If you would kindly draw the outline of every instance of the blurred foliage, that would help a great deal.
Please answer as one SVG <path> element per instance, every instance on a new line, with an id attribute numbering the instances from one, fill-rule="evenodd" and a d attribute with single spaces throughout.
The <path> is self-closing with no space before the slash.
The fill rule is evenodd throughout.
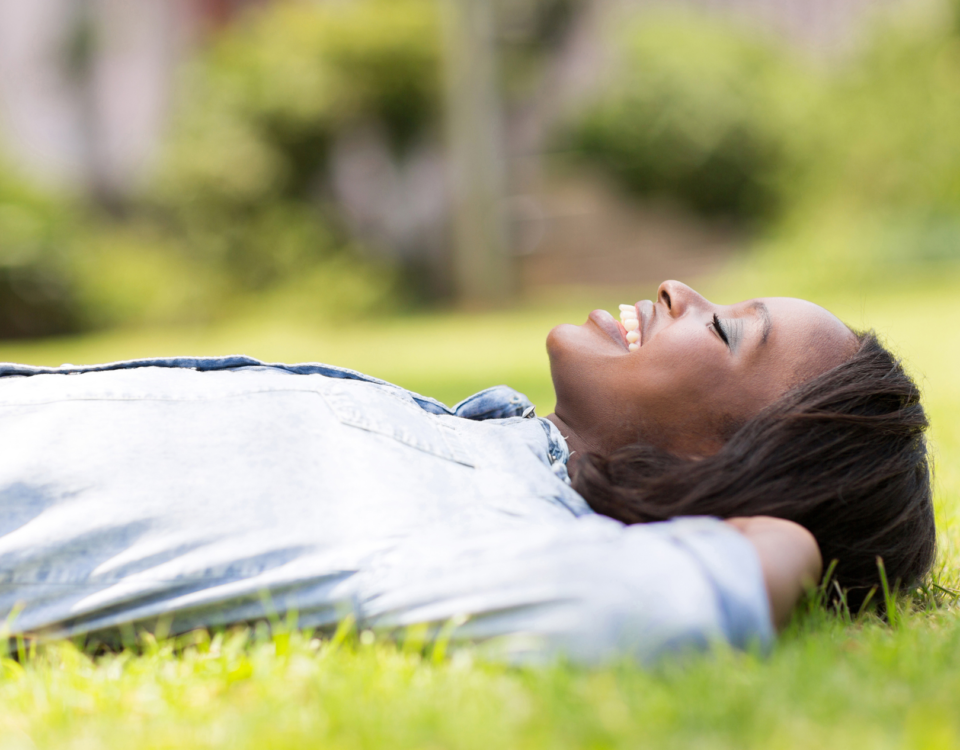
<path id="1" fill-rule="evenodd" d="M 279 3 L 250 14 L 224 32 L 190 69 L 176 127 L 149 198 L 157 215 L 187 245 L 243 290 L 265 290 L 285 281 L 302 281 L 303 276 L 324 263 L 333 278 L 321 290 L 320 306 L 342 282 L 355 287 L 360 277 L 379 288 L 354 300 L 336 300 L 355 311 L 363 300 L 389 294 L 389 272 L 371 270 L 358 259 L 348 262 L 350 245 L 323 204 L 324 172 L 331 147 L 339 134 L 366 122 L 379 123 L 399 152 L 413 142 L 439 116 L 439 42 L 435 10 L 430 0 L 363 0 L 351 3 Z"/>
<path id="2" fill-rule="evenodd" d="M 80 199 L 44 197 L 8 182 L 0 184 L 0 337 L 48 335 L 82 329 L 207 321 L 260 305 L 304 319 L 342 318 L 417 300 L 429 287 L 410 283 L 418 269 L 400 269 L 380 256 L 376 260 L 348 234 L 330 199 L 328 164 L 339 139 L 362 127 L 383 133 L 398 161 L 423 141 L 439 141 L 443 80 L 439 5 L 433 0 L 360 0 L 322 3 L 289 0 L 255 7 L 216 35 L 184 71 L 171 129 L 151 180 L 115 215 L 105 215 Z M 508 95 L 522 98 L 536 78 L 543 60 L 561 39 L 579 0 L 513 0 L 500 4 L 500 33 Z"/>
<path id="3" fill-rule="evenodd" d="M 217 299 L 215 278 L 149 226 L 111 224 L 70 197 L 53 195 L 32 186 L 8 168 L 0 167 L 0 338 L 26 338 L 72 333 L 86 329 L 131 324 L 183 322 L 212 317 L 204 307 L 204 300 Z"/>
<path id="4" fill-rule="evenodd" d="M 817 188 L 817 199 L 845 196 L 860 207 L 871 206 L 923 212 L 932 216 L 960 211 L 960 36 L 940 32 L 938 24 L 925 33 L 900 29 L 885 29 L 875 36 L 855 69 L 845 71 L 834 84 L 818 120 L 826 132 L 827 150 L 814 166 L 810 186 Z"/>
<path id="5" fill-rule="evenodd" d="M 344 245 L 357 257 L 364 253 L 345 239 L 334 209 L 326 205 L 329 157 L 339 137 L 371 124 L 385 135 L 397 160 L 402 160 L 414 144 L 439 140 L 443 87 L 441 16 L 437 0 L 359 0 L 347 3 L 281 2 L 257 10 L 226 31 L 189 71 L 179 121 L 150 198 L 159 215 L 195 250 L 208 256 L 243 289 L 266 289 L 278 280 L 295 278 L 324 259 L 338 257 L 341 274 L 348 273 Z M 520 97 L 536 78 L 545 55 L 561 38 L 580 0 L 515 0 L 500 4 L 500 32 L 508 94 Z M 430 284 L 405 284 L 412 294 L 425 294 Z"/>
<path id="6" fill-rule="evenodd" d="M 796 50 L 705 15 L 646 15 L 621 33 L 619 73 L 570 132 L 578 151 L 641 197 L 664 196 L 706 216 L 725 215 L 751 224 L 760 234 L 759 251 L 749 262 L 793 280 L 793 290 L 802 294 L 825 283 L 868 284 L 899 274 L 924 274 L 931 264 L 960 263 L 960 1 L 933 1 L 908 5 L 869 23 L 860 43 L 841 56 L 821 61 L 799 57 Z"/>
<path id="7" fill-rule="evenodd" d="M 818 94 L 817 78 L 776 41 L 699 14 L 689 13 L 647 14 L 620 34 L 618 72 L 595 105 L 587 111 L 573 133 L 574 144 L 584 156 L 611 172 L 624 186 L 640 196 L 666 196 L 706 216 L 724 215 L 743 220 L 766 219 L 781 206 L 781 183 L 810 148 L 797 124 Z"/>
<path id="8" fill-rule="evenodd" d="M 798 292 L 825 284 L 874 284 L 889 278 L 927 273 L 930 267 L 960 264 L 960 27 L 950 21 L 960 4 L 955 3 L 920 3 L 907 12 L 879 20 L 849 63 L 834 70 L 826 84 L 821 102 L 807 115 L 805 130 L 816 133 L 818 147 L 788 189 L 786 214 L 768 234 L 758 259 L 768 266 L 796 276 Z"/>
<path id="9" fill-rule="evenodd" d="M 78 327 L 75 301 L 69 273 L 69 259 L 65 251 L 66 228 L 69 220 L 58 204 L 37 191 L 31 190 L 12 177 L 11 173 L 0 165 L 0 338 L 18 338 L 70 332 Z"/>
<path id="10" fill-rule="evenodd" d="M 153 179 L 119 216 L 108 216 L 74 196 L 49 197 L 0 168 L 0 337 L 30 337 L 125 325 L 204 322 L 259 303 L 281 308 L 303 320 L 354 316 L 401 297 L 396 270 L 382 261 L 373 263 L 339 226 L 335 214 L 323 204 L 324 166 L 335 137 L 363 122 L 378 122 L 399 152 L 435 123 L 439 115 L 439 44 L 435 8 L 429 0 L 359 0 L 350 4 L 279 3 L 251 13 L 223 32 L 189 67 L 175 123 Z"/>
<path id="11" fill-rule="evenodd" d="M 439 104 L 439 40 L 435 10 L 430 0 L 362 0 L 350 3 L 283 2 L 263 8 L 225 30 L 188 72 L 179 125 L 163 165 L 160 194 L 171 203 L 207 201 L 250 208 L 279 195 L 293 200 L 310 196 L 335 135 L 360 123 L 378 119 L 399 147 L 407 144 L 437 115 Z"/>

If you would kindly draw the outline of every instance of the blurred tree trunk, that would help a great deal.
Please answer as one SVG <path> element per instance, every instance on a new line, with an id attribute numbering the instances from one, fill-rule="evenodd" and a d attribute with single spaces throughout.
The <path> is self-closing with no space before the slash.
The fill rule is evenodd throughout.
<path id="1" fill-rule="evenodd" d="M 84 174 L 88 195 L 101 207 L 113 213 L 119 213 L 122 205 L 121 198 L 111 178 L 109 160 L 104 139 L 102 116 L 97 87 L 96 69 L 101 29 L 100 9 L 95 0 L 78 0 L 75 6 L 71 30 L 67 40 L 65 55 L 67 77 L 74 85 L 78 102 L 80 134 Z"/>
<path id="2" fill-rule="evenodd" d="M 503 303 L 515 296 L 518 285 L 514 260 L 510 250 L 504 211 L 506 172 L 502 115 L 497 73 L 492 0 L 440 0 L 443 6 L 446 40 L 447 92 L 447 136 L 451 177 L 454 226 L 451 265 L 454 291 L 459 301 L 469 306 L 489 306 Z"/>

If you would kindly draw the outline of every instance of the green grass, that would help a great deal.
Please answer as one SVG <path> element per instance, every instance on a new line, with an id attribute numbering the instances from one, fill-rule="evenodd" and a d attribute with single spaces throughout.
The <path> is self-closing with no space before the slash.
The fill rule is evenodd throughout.
<path id="1" fill-rule="evenodd" d="M 68 643 L 45 646 L 19 663 L 5 659 L 0 670 L 0 748 L 305 748 L 609 748 L 622 747 L 811 748 L 960 748 L 960 620 L 949 596 L 942 596 L 940 609 L 907 611 L 894 629 L 870 616 L 853 623 L 817 610 L 801 613 L 768 657 L 720 650 L 712 654 L 672 659 L 649 671 L 622 664 L 588 672 L 559 665 L 546 669 L 511 669 L 482 662 L 464 650 L 446 658 L 414 642 L 410 647 L 345 632 L 331 642 L 280 628 L 274 635 L 248 630 L 156 643 L 146 638 L 139 650 L 92 658 Z M 591 305 L 610 306 L 633 297 L 622 292 L 588 296 L 576 293 L 506 313 L 475 315 L 430 315 L 363 322 L 322 330 L 278 319 L 247 320 L 230 326 L 200 331 L 123 332 L 66 340 L 0 346 L 0 359 L 54 364 L 170 354 L 245 353 L 268 360 L 334 362 L 369 372 L 450 402 L 492 383 L 505 382 L 529 393 L 544 414 L 553 401 L 542 340 L 552 324 L 582 321 Z M 922 382 L 933 423 L 932 439 L 937 458 L 937 511 L 942 534 L 937 581 L 956 588 L 960 563 L 960 377 L 960 278 L 955 274 L 882 289 L 831 291 L 819 300 L 854 326 L 871 325 L 893 342 Z M 757 290 L 748 279 L 726 280 L 708 290 L 719 302 L 771 291 L 771 283 Z M 790 286 L 772 282 L 773 292 Z"/>

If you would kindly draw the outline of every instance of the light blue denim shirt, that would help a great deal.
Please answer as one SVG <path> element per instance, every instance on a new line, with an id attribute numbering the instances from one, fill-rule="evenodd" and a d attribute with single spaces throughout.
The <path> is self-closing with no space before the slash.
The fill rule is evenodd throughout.
<path id="1" fill-rule="evenodd" d="M 739 533 L 711 518 L 628 527 L 594 513 L 568 482 L 566 442 L 552 423 L 537 416 L 526 397 L 502 385 L 475 395 L 452 407 L 357 372 L 318 364 L 274 365 L 236 356 L 145 360 L 95 366 L 50 368 L 0 364 L 0 617 L 10 618 L 10 631 L 62 636 L 155 626 L 159 620 L 176 632 L 261 618 L 269 607 L 279 614 L 295 611 L 301 626 L 330 627 L 350 613 L 361 627 L 387 630 L 422 623 L 460 622 L 453 636 L 515 659 L 541 659 L 558 653 L 587 664 L 627 656 L 646 661 L 667 650 L 724 641 L 740 646 L 772 640 L 769 610 L 756 553 Z"/>

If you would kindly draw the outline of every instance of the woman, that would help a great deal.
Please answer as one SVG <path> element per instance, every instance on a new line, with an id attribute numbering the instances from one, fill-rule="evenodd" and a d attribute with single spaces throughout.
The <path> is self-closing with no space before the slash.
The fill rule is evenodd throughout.
<path id="1" fill-rule="evenodd" d="M 927 424 L 918 389 L 873 333 L 855 334 L 829 312 L 807 301 L 792 299 L 753 300 L 733 306 L 715 306 L 683 284 L 668 281 L 659 287 L 657 302 L 638 303 L 640 348 L 631 354 L 626 330 L 601 311 L 591 313 L 592 326 L 555 328 L 549 350 L 557 395 L 555 422 L 569 433 L 568 443 L 586 459 L 576 465 L 574 485 L 596 511 L 629 523 L 656 521 L 684 515 L 771 516 L 796 522 L 813 534 L 825 560 L 838 560 L 835 578 L 847 591 L 848 604 L 856 608 L 879 582 L 877 556 L 883 559 L 889 579 L 907 587 L 921 578 L 933 562 L 936 544 L 925 434 Z"/>
<path id="2" fill-rule="evenodd" d="M 519 659 L 558 653 L 589 663 L 626 654 L 645 661 L 669 649 L 696 647 L 718 640 L 766 643 L 829 558 L 838 557 L 841 583 L 860 588 L 876 581 L 875 556 L 883 555 L 889 575 L 908 586 L 932 564 L 934 534 L 921 409 L 916 388 L 872 336 L 856 336 L 822 308 L 797 300 L 767 299 L 726 307 L 713 305 L 682 284 L 666 282 L 654 301 L 628 306 L 624 324 L 597 310 L 583 326 L 559 326 L 547 338 L 558 404 L 555 414 L 540 420 L 526 398 L 502 385 L 472 396 L 454 408 L 349 370 L 319 365 L 267 365 L 242 357 L 154 360 L 78 368 L 0 367 L 0 613 L 10 613 L 10 631 L 56 636 L 156 627 L 178 631 L 294 612 L 303 626 L 331 626 L 350 613 L 364 627 L 388 629 L 416 624 L 456 623 L 454 635 Z"/>

